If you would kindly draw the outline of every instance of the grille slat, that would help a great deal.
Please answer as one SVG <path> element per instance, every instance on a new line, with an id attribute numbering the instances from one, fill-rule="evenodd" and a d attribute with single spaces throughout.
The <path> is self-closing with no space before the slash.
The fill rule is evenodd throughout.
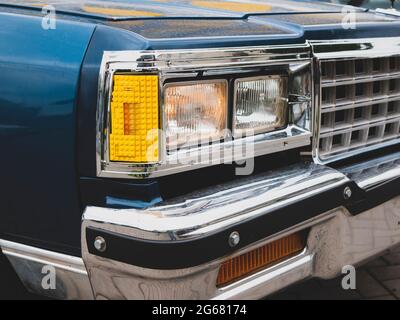
<path id="1" fill-rule="evenodd" d="M 390 95 L 386 97 L 388 98 L 371 99 L 369 100 L 355 101 L 345 104 L 337 104 L 326 105 L 326 104 L 321 106 L 321 111 L 322 113 L 326 113 L 340 110 L 353 109 L 358 108 L 356 107 L 370 106 L 373 104 L 388 103 L 394 101 L 400 101 L 400 95 Z"/>
<path id="2" fill-rule="evenodd" d="M 400 78 L 400 73 L 394 73 L 392 74 L 382 74 L 378 75 L 360 76 L 335 80 L 323 80 L 321 83 L 321 87 L 323 88 L 340 86 L 341 85 L 348 85 L 357 84 L 368 83 L 372 81 L 382 81 L 396 79 Z"/>
<path id="3" fill-rule="evenodd" d="M 320 124 L 318 149 L 321 160 L 328 160 L 347 152 L 368 147 L 372 145 L 382 145 L 389 141 L 400 138 L 400 57 L 390 57 L 356 59 L 320 60 L 321 77 Z"/>
<path id="4" fill-rule="evenodd" d="M 374 92 L 374 87 L 373 89 L 374 82 L 371 82 L 366 85 L 363 85 L 363 88 L 357 88 L 356 89 L 357 85 L 348 85 L 344 86 L 330 87 L 322 88 L 322 95 L 321 108 L 330 108 L 340 106 L 350 106 L 356 104 L 365 104 L 369 102 L 373 103 L 386 102 L 389 100 L 400 100 L 400 83 L 396 87 L 395 91 L 389 92 L 390 84 L 381 83 L 379 91 Z"/>
<path id="5" fill-rule="evenodd" d="M 357 126 L 344 126 L 333 129 L 324 128 L 320 133 L 320 137 L 323 138 L 327 136 L 330 136 L 339 134 L 343 134 L 347 132 L 351 132 L 351 131 L 367 129 L 371 127 L 380 126 L 386 126 L 387 124 L 394 123 L 400 123 L 400 117 L 398 118 L 390 119 L 386 121 L 372 122 L 370 123 Z"/>

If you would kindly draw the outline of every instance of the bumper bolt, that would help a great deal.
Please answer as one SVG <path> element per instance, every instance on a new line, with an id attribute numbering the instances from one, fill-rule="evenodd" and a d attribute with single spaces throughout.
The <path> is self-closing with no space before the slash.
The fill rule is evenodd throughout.
<path id="1" fill-rule="evenodd" d="M 351 191 L 350 187 L 346 187 L 344 190 L 344 198 L 347 200 L 351 198 L 352 196 L 352 189 Z"/>
<path id="2" fill-rule="evenodd" d="M 235 231 L 231 233 L 229 237 L 229 241 L 228 241 L 230 246 L 233 247 L 237 246 L 239 244 L 240 240 L 240 236 L 238 232 L 236 231 Z"/>
<path id="3" fill-rule="evenodd" d="M 100 252 L 104 252 L 106 249 L 106 242 L 104 238 L 99 236 L 95 238 L 94 245 L 95 249 L 99 251 Z"/>

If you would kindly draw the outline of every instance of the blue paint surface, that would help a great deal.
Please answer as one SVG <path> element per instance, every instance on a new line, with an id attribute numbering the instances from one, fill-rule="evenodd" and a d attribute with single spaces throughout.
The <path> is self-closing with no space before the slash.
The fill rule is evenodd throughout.
<path id="1" fill-rule="evenodd" d="M 76 100 L 81 64 L 94 29 L 93 25 L 57 20 L 56 30 L 43 30 L 40 18 L 0 13 L 0 151 L 0 232 L 4 238 L 12 238 L 64 252 L 79 252 L 80 240 L 80 230 L 75 227 L 80 224 L 81 214 L 79 198 L 75 143 L 76 135 Z"/>

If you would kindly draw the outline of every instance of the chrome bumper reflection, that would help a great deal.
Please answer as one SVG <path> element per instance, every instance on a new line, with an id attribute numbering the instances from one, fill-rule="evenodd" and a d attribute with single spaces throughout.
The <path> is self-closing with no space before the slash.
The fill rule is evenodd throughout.
<path id="1" fill-rule="evenodd" d="M 366 190 L 373 188 L 382 184 L 400 177 L 400 151 L 392 154 L 367 161 L 363 163 L 351 165 L 340 169 L 340 171 L 347 175 L 351 180 L 356 182 L 359 187 Z"/>
<path id="2" fill-rule="evenodd" d="M 237 253 L 237 255 L 268 242 L 301 229 L 311 228 L 307 248 L 299 255 L 256 273 L 248 277 L 222 288 L 217 288 L 215 284 L 220 263 L 225 259 L 220 259 L 211 263 L 188 269 L 174 270 L 158 270 L 142 268 L 94 256 L 87 253 L 84 247 L 84 258 L 96 299 L 249 299 L 256 299 L 264 297 L 283 289 L 299 281 L 313 277 L 329 279 L 340 275 L 343 265 L 357 265 L 380 254 L 386 250 L 400 243 L 400 196 L 375 208 L 356 216 L 351 216 L 343 207 L 324 214 L 317 218 L 292 228 Z"/>
<path id="3" fill-rule="evenodd" d="M 18 276 L 28 291 L 41 295 L 57 299 L 68 299 L 93 300 L 93 295 L 90 283 L 85 266 L 82 259 L 37 248 L 21 244 L 0 239 L 0 247 L 3 254 L 7 257 Z M 54 283 L 51 285 L 51 279 L 54 275 Z M 54 274 L 50 273 L 54 270 Z"/>
<path id="4" fill-rule="evenodd" d="M 337 276 L 346 264 L 358 264 L 378 254 L 400 242 L 400 197 L 391 200 L 375 208 L 353 217 L 343 206 L 336 207 L 316 217 L 298 224 L 239 250 L 233 254 L 194 267 L 170 270 L 163 270 L 141 267 L 90 254 L 87 246 L 85 230 L 90 226 L 120 234 L 154 241 L 189 240 L 203 237 L 216 231 L 267 213 L 276 208 L 288 206 L 293 202 L 308 198 L 317 193 L 337 187 L 349 182 L 356 172 L 353 166 L 339 170 L 313 164 L 303 164 L 276 174 L 270 174 L 257 180 L 246 181 L 239 185 L 224 186 L 222 190 L 213 193 L 213 190 L 198 194 L 196 198 L 175 199 L 171 203 L 153 207 L 146 210 L 118 210 L 88 207 L 85 213 L 82 229 L 82 243 L 83 255 L 95 296 L 101 299 L 254 299 L 264 297 L 297 282 L 311 277 L 330 278 Z M 301 254 L 256 273 L 225 287 L 217 288 L 215 284 L 221 262 L 289 234 L 304 229 L 310 229 L 307 247 Z M 396 168 L 390 167 L 383 171 L 381 164 L 389 159 L 384 158 L 364 163 L 364 170 L 369 171 L 368 175 L 359 175 L 355 181 L 360 188 L 371 185 L 365 180 L 384 182 L 382 176 L 388 181 L 398 177 Z M 143 257 L 151 253 L 143 251 Z M 375 170 L 377 165 L 382 170 Z"/>
<path id="5" fill-rule="evenodd" d="M 131 209 L 124 210 L 94 207 L 88 207 L 84 214 L 84 227 L 93 226 L 130 235 L 137 238 L 143 239 L 164 241 L 169 240 L 185 240 L 197 238 L 246 220 L 265 214 L 280 207 L 284 207 L 301 200 L 309 198 L 327 190 L 333 189 L 350 181 L 347 177 L 341 173 L 328 167 L 318 165 L 311 163 L 307 163 L 294 166 L 286 170 L 262 175 L 256 178 L 245 179 L 239 183 L 225 184 L 219 192 L 217 187 L 192 195 L 187 195 L 182 199 L 175 199 L 169 204 L 151 207 L 145 210 Z"/>

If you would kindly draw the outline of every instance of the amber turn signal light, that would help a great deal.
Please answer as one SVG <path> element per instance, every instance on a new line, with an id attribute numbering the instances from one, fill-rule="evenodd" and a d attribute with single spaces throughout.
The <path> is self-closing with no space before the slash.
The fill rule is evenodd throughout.
<path id="1" fill-rule="evenodd" d="M 219 273 L 217 278 L 216 285 L 219 287 L 226 285 L 255 272 L 279 262 L 292 256 L 302 251 L 305 247 L 305 236 L 304 232 L 300 232 L 282 238 L 262 246 L 226 261 L 220 266 Z"/>
<path id="2" fill-rule="evenodd" d="M 159 127 L 158 76 L 154 75 L 114 75 L 114 82 L 111 105 L 111 123 L 110 146 L 110 161 L 126 161 L 136 163 L 150 163 L 159 161 L 159 135 L 158 131 Z"/>

